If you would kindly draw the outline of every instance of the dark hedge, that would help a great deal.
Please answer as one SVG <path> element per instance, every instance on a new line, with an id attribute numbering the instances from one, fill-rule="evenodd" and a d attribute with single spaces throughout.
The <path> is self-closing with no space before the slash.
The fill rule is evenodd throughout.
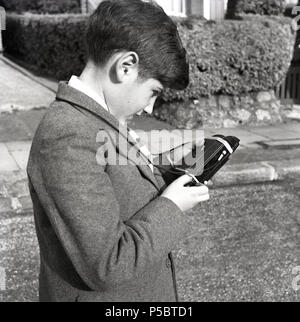
<path id="1" fill-rule="evenodd" d="M 80 0 L 0 0 L 0 6 L 4 7 L 8 12 L 13 12 L 22 13 L 24 12 L 41 13 L 57 14 L 62 13 L 81 13 L 81 4 Z"/>
<path id="2" fill-rule="evenodd" d="M 291 30 L 289 18 L 281 17 L 247 16 L 241 20 L 227 20 L 217 23 L 193 17 L 186 20 L 177 20 L 178 27 L 184 44 L 187 49 L 191 66 L 190 71 L 190 86 L 184 91 L 167 91 L 163 98 L 168 101 L 181 100 L 189 101 L 198 97 L 219 94 L 238 95 L 242 93 L 272 89 L 283 80 L 291 62 L 295 38 Z M 84 65 L 85 59 L 84 33 L 87 16 L 77 15 L 26 15 L 22 16 L 13 14 L 7 16 L 7 29 L 4 33 L 4 43 L 6 52 L 33 66 L 42 72 L 60 79 L 66 80 L 73 74 L 78 74 Z"/>
<path id="3" fill-rule="evenodd" d="M 289 18 L 279 17 L 272 18 L 259 16 L 247 16 L 242 20 L 226 20 L 219 23 L 215 23 L 194 18 L 187 24 L 179 25 L 181 36 L 189 54 L 191 66 L 190 75 L 191 80 L 189 88 L 182 92 L 169 91 L 165 98 L 169 100 L 180 99 L 188 100 L 203 96 L 214 94 L 238 95 L 242 93 L 272 89 L 284 79 L 291 62 L 295 40 L 295 35 L 291 30 Z"/>
<path id="4" fill-rule="evenodd" d="M 84 65 L 85 61 L 85 45 L 84 38 L 86 26 L 87 16 L 83 15 L 42 15 L 28 14 L 24 15 L 8 14 L 7 19 L 6 31 L 3 34 L 3 41 L 6 53 L 13 56 L 31 66 L 34 70 L 53 77 L 60 80 L 66 79 L 73 74 L 79 73 Z"/>
<path id="5" fill-rule="evenodd" d="M 249 14 L 272 15 L 279 15 L 284 13 L 285 7 L 285 0 L 228 0 L 227 11 L 227 17 L 232 18 L 244 13 Z"/>

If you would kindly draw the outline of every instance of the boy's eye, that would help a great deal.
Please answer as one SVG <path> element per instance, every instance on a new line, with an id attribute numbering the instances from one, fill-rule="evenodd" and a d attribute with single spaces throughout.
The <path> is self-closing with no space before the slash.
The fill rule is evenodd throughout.
<path id="1" fill-rule="evenodd" d="M 161 95 L 161 92 L 156 90 L 153 90 L 153 95 L 151 96 L 155 97 L 153 96 L 157 96 Z"/>

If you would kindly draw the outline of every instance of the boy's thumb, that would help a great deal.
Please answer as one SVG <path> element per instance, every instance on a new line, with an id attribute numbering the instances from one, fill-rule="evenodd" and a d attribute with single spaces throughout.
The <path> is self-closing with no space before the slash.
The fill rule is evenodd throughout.
<path id="1" fill-rule="evenodd" d="M 178 180 L 177 178 L 177 182 L 183 185 L 184 185 L 192 181 L 193 179 L 192 177 L 186 174 L 184 175 L 182 175 Z"/>

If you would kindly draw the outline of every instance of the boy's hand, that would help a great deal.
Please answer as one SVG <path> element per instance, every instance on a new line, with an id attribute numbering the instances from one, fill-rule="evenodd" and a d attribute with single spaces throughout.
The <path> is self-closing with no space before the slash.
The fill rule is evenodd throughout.
<path id="1" fill-rule="evenodd" d="M 194 180 L 188 175 L 183 175 L 167 187 L 161 196 L 169 199 L 172 201 L 184 212 L 191 209 L 199 203 L 205 201 L 209 200 L 209 189 L 204 185 L 196 187 L 185 187 L 184 185 Z"/>

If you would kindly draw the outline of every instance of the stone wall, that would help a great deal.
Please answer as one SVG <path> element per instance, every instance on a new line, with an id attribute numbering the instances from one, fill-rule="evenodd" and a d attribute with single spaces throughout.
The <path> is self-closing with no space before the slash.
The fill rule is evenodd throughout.
<path id="1" fill-rule="evenodd" d="M 217 96 L 212 96 L 209 98 L 202 98 L 188 102 L 177 102 L 169 104 L 165 103 L 160 105 L 155 108 L 154 114 L 157 118 L 167 122 L 178 128 L 186 128 L 188 129 L 202 127 L 213 127 L 217 128 L 224 127 L 235 127 L 243 125 L 264 125 L 278 123 L 282 122 L 284 118 L 284 108 L 275 95 L 274 91 L 264 91 L 266 92 L 251 93 L 241 96 L 227 96 L 223 95 Z"/>

